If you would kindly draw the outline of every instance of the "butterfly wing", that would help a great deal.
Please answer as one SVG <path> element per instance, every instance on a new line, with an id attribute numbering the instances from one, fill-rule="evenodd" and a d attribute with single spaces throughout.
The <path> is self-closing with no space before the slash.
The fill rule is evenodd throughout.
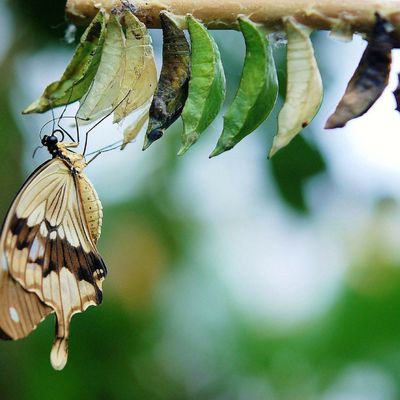
<path id="1" fill-rule="evenodd" d="M 0 338 L 17 340 L 26 336 L 37 327 L 38 324 L 49 314 L 53 312 L 53 309 L 47 306 L 33 293 L 27 291 L 9 275 L 8 270 L 3 268 L 7 264 L 2 264 L 0 268 Z"/>
<path id="2" fill-rule="evenodd" d="M 27 291 L 37 296 L 40 301 L 55 311 L 57 320 L 56 338 L 51 354 L 52 365 L 56 369 L 63 369 L 67 360 L 69 330 L 70 320 L 74 314 L 85 310 L 88 306 L 100 304 L 102 297 L 102 282 L 106 274 L 106 267 L 97 250 L 88 228 L 79 191 L 79 175 L 72 172 L 68 164 L 59 158 L 54 158 L 42 166 L 28 181 L 17 197 L 7 217 L 2 236 L 3 242 L 2 253 L 6 259 L 10 276 Z"/>
<path id="3" fill-rule="evenodd" d="M 3 226 L 2 234 L 0 238 L 0 338 L 7 339 L 17 340 L 25 337 L 36 328 L 39 323 L 49 314 L 53 312 L 53 309 L 47 306 L 40 300 L 38 296 L 25 290 L 11 275 L 9 269 L 9 259 L 6 255 L 5 248 L 16 246 L 16 235 L 15 231 L 12 235 L 7 235 L 9 228 L 8 217 Z M 36 174 L 40 173 L 45 168 L 47 163 L 45 163 L 34 172 L 20 191 L 16 197 L 15 202 L 21 196 L 25 188 Z M 8 214 L 9 217 L 13 212 L 15 201 Z"/>

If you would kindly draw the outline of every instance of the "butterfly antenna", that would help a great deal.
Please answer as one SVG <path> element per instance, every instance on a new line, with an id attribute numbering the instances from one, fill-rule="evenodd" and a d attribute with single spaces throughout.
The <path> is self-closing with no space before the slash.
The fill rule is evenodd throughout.
<path id="1" fill-rule="evenodd" d="M 84 96 L 83 101 L 82 100 L 75 115 L 75 124 L 77 131 L 77 139 L 79 143 L 80 141 L 80 136 L 79 125 L 78 120 L 83 121 L 87 121 L 90 119 L 78 117 L 78 115 L 86 99 L 90 93 L 92 89 L 94 82 L 95 81 L 92 81 L 89 87 L 89 88 Z"/>
<path id="2" fill-rule="evenodd" d="M 64 140 L 66 134 L 74 143 L 75 141 L 75 140 L 71 134 L 69 134 L 69 132 L 65 130 L 62 126 L 58 124 L 58 129 L 53 130 L 53 134 L 58 131 L 62 133 L 62 137 L 61 141 L 65 141 Z M 68 117 L 63 117 L 66 118 Z"/>
<path id="3" fill-rule="evenodd" d="M 59 118 L 57 117 L 55 118 L 54 118 L 50 120 L 49 119 L 46 123 L 45 122 L 41 128 L 40 133 L 40 135 L 41 135 L 44 128 L 49 124 L 57 120 Z M 71 119 L 76 117 L 73 116 L 65 116 L 62 118 L 67 119 Z M 63 129 L 65 132 L 65 129 L 61 127 L 59 128 Z M 54 128 L 53 131 L 55 130 Z"/>
<path id="4" fill-rule="evenodd" d="M 42 138 L 43 129 L 49 124 L 57 120 L 60 117 L 56 117 L 48 121 L 41 127 L 39 135 L 40 137 L 41 140 Z M 59 126 L 60 130 L 66 135 L 73 141 L 75 142 L 74 138 L 61 126 Z M 67 119 L 71 119 L 76 117 L 73 116 L 65 116 L 62 118 Z M 53 133 L 55 130 L 55 128 L 53 124 Z"/>
<path id="5" fill-rule="evenodd" d="M 73 138 L 61 125 L 61 121 L 63 117 L 64 119 L 64 115 L 67 109 L 68 105 L 71 101 L 75 83 L 71 86 L 71 90 L 67 101 L 63 110 L 58 119 L 57 124 L 58 128 L 59 128 L 74 142 L 76 142 L 75 138 Z M 77 140 L 79 143 L 79 132 L 78 130 Z"/>
<path id="6" fill-rule="evenodd" d="M 34 151 L 32 155 L 32 158 L 33 160 L 36 154 L 39 149 L 45 147 L 42 145 L 38 146 L 37 146 Z"/>
<path id="7" fill-rule="evenodd" d="M 80 133 L 79 128 L 78 119 L 77 115 L 74 116 L 76 129 L 77 135 L 77 140 L 79 144 L 80 141 Z"/>
<path id="8" fill-rule="evenodd" d="M 40 141 L 41 139 L 42 141 L 42 136 L 43 130 L 47 125 L 53 122 L 53 132 L 54 130 L 54 121 L 55 119 L 54 118 L 50 120 L 43 124 L 39 132 Z"/>
<path id="9" fill-rule="evenodd" d="M 71 92 L 70 93 L 67 101 L 63 110 L 58 119 L 58 124 L 59 124 L 62 118 L 63 118 L 69 103 L 70 103 L 72 96 L 74 85 L 74 83 L 71 88 Z"/>
<path id="10" fill-rule="evenodd" d="M 55 116 L 53 107 L 51 108 L 52 120 L 53 120 L 52 129 L 53 133 L 55 130 Z"/>

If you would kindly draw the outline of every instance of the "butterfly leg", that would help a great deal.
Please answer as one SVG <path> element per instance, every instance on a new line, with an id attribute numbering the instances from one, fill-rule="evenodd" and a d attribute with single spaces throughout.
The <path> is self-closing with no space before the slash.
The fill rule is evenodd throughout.
<path id="1" fill-rule="evenodd" d="M 83 151 L 83 155 L 85 155 L 87 148 L 88 136 L 91 131 L 92 131 L 101 123 L 112 114 L 113 114 L 116 109 L 124 102 L 129 95 L 131 91 L 128 91 L 127 95 L 116 105 L 113 108 L 110 112 L 103 117 L 90 128 L 85 134 L 85 142 Z"/>

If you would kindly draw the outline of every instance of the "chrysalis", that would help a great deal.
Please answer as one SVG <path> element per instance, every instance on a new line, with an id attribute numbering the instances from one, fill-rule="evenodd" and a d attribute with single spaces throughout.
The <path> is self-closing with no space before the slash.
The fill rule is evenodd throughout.
<path id="1" fill-rule="evenodd" d="M 163 135 L 166 129 L 174 123 L 181 114 L 188 95 L 188 85 L 190 73 L 190 48 L 183 31 L 177 25 L 167 12 L 160 12 L 160 19 L 163 31 L 163 64 L 156 92 L 151 105 L 150 112 L 150 119 L 145 139 L 144 149 Z"/>
<path id="2" fill-rule="evenodd" d="M 396 110 L 400 112 L 400 74 L 398 74 L 398 85 L 394 92 L 394 94 L 397 106 L 396 105 Z"/>
<path id="3" fill-rule="evenodd" d="M 198 140 L 202 132 L 208 127 L 218 114 L 225 98 L 226 88 L 226 82 L 220 54 L 217 44 L 204 25 L 190 14 L 187 18 L 188 28 L 190 34 L 192 50 L 191 61 L 191 73 L 188 98 L 182 113 L 182 118 L 184 125 L 184 130 L 182 134 L 182 145 L 178 154 L 182 155 Z"/>
<path id="4" fill-rule="evenodd" d="M 393 42 L 388 27 L 388 22 L 377 15 L 377 20 L 371 35 L 368 41 L 367 47 L 356 70 L 347 87 L 344 95 L 333 114 L 329 118 L 325 126 L 326 130 L 345 126 L 348 121 L 358 117 L 367 112 L 382 94 L 388 83 L 391 65 L 391 51 L 393 47 Z"/>
<path id="5" fill-rule="evenodd" d="M 278 117 L 278 131 L 275 136 L 269 154 L 270 158 L 278 151 L 291 142 L 305 127 L 309 125 L 319 110 L 323 96 L 323 86 L 310 35 L 312 31 L 311 29 L 298 23 L 294 18 L 287 18 L 285 22 L 285 28 L 287 35 L 287 84 L 285 101 Z"/>

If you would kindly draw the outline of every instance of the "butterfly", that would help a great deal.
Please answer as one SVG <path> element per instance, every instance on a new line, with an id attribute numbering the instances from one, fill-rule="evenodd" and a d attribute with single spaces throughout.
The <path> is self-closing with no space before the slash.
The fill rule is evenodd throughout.
<path id="1" fill-rule="evenodd" d="M 49 135 L 44 135 L 42 143 L 53 157 L 36 169 L 21 188 L 14 200 L 5 219 L 0 238 L 0 335 L 2 339 L 16 340 L 26 337 L 45 317 L 54 312 L 56 316 L 56 335 L 50 355 L 51 364 L 56 371 L 63 369 L 68 359 L 68 340 L 70 332 L 70 322 L 73 315 L 84 311 L 88 306 L 101 304 L 102 298 L 102 283 L 107 273 L 105 263 L 97 251 L 96 244 L 101 233 L 102 217 L 102 207 L 95 189 L 83 172 L 87 164 L 83 155 L 71 150 L 79 146 L 77 142 L 62 142 L 55 135 L 56 131 Z"/>

